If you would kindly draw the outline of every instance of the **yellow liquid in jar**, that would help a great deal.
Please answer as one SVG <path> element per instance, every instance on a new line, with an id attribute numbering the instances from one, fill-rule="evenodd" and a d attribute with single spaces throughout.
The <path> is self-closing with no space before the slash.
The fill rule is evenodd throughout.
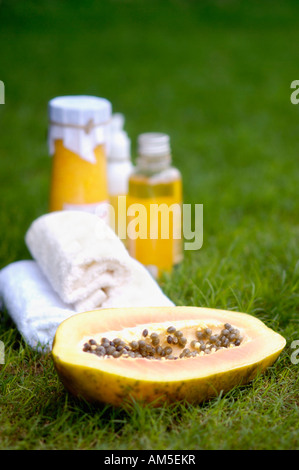
<path id="1" fill-rule="evenodd" d="M 150 227 L 151 229 L 150 210 L 151 204 L 165 204 L 169 207 L 173 204 L 178 204 L 182 208 L 182 182 L 180 177 L 168 182 L 151 183 L 149 179 L 143 176 L 133 175 L 130 179 L 129 184 L 128 207 L 133 204 L 142 204 L 146 210 L 138 213 L 139 224 L 139 228 L 146 227 L 146 239 L 139 238 L 133 239 L 128 235 L 128 250 L 130 255 L 147 267 L 153 273 L 155 277 L 159 277 L 163 272 L 171 272 L 173 266 L 181 262 L 183 257 L 182 250 L 182 236 L 177 240 L 173 234 L 173 224 L 182 224 L 181 210 L 179 215 L 180 220 L 177 219 L 177 215 L 172 216 L 172 211 L 169 211 L 169 215 L 168 220 L 164 222 L 169 224 L 169 238 L 165 239 L 162 238 L 162 222 L 160 217 L 158 220 L 157 235 L 156 239 L 151 238 Z M 130 216 L 128 219 L 129 224 L 135 216 Z"/>
<path id="2" fill-rule="evenodd" d="M 50 195 L 50 211 L 56 211 L 63 210 L 66 205 L 80 205 L 101 203 L 108 200 L 108 186 L 107 182 L 106 155 L 104 145 L 99 145 L 94 149 L 94 153 L 96 161 L 95 163 L 91 163 L 83 159 L 75 153 L 65 148 L 61 139 L 55 140 L 55 151 L 52 164 L 52 175 Z"/>

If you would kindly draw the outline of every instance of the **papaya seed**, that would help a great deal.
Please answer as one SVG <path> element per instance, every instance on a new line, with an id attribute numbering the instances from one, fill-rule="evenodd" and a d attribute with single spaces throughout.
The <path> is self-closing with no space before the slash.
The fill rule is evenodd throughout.
<path id="1" fill-rule="evenodd" d="M 106 354 L 108 355 L 112 355 L 116 350 L 116 348 L 115 347 L 110 345 L 110 347 L 109 345 L 106 349 Z"/>
<path id="2" fill-rule="evenodd" d="M 210 343 L 215 343 L 217 339 L 218 338 L 214 335 L 211 335 L 209 339 Z"/>
<path id="3" fill-rule="evenodd" d="M 196 336 L 198 340 L 202 340 L 204 337 L 204 332 L 203 332 L 200 330 L 196 332 Z"/>
<path id="4" fill-rule="evenodd" d="M 229 334 L 229 330 L 225 328 L 223 330 L 222 328 L 221 335 L 226 336 L 230 335 Z"/>
<path id="5" fill-rule="evenodd" d="M 167 356 L 171 354 L 172 354 L 172 348 L 170 347 L 165 347 L 164 349 L 165 353 Z"/>
<path id="6" fill-rule="evenodd" d="M 158 338 L 159 336 L 156 332 L 152 332 L 154 333 L 151 333 L 150 337 L 152 340 Z"/>
<path id="7" fill-rule="evenodd" d="M 184 347 L 186 345 L 187 341 L 187 339 L 183 336 L 179 338 L 178 343 L 181 347 Z"/>
<path id="8" fill-rule="evenodd" d="M 112 355 L 114 358 L 117 358 L 121 356 L 121 351 L 117 351 L 115 350 Z"/>
<path id="9" fill-rule="evenodd" d="M 98 345 L 95 350 L 98 355 L 105 355 L 106 350 L 105 349 L 103 346 L 100 346 Z"/>
<path id="10" fill-rule="evenodd" d="M 138 345 L 137 341 L 132 341 L 130 344 L 130 345 L 132 349 L 132 350 L 136 350 L 138 349 Z"/>
<path id="11" fill-rule="evenodd" d="M 152 345 L 155 346 L 159 345 L 160 341 L 159 337 L 155 338 L 153 338 L 152 341 Z"/>
<path id="12" fill-rule="evenodd" d="M 242 343 L 242 338 L 239 330 L 233 327 L 231 324 L 225 323 L 219 334 L 213 334 L 211 327 L 195 331 L 195 339 L 190 341 L 190 349 L 185 347 L 188 339 L 184 336 L 182 331 L 178 330 L 172 325 L 166 329 L 166 333 L 171 333 L 165 337 L 167 346 L 163 348 L 160 343 L 160 337 L 158 333 L 154 332 L 150 334 L 147 328 L 142 331 L 141 339 L 132 341 L 128 343 L 118 337 L 114 338 L 112 341 L 105 337 L 101 338 L 100 345 L 92 338 L 87 341 L 83 346 L 83 351 L 92 353 L 98 356 L 103 356 L 117 358 L 121 356 L 126 357 L 141 357 L 149 359 L 157 359 L 165 358 L 171 360 L 186 357 L 194 357 L 198 355 L 209 354 L 221 349 L 238 346 Z M 174 356 L 172 347 L 168 345 L 177 345 L 184 349 L 179 356 Z M 145 338 L 149 337 L 150 342 Z"/>
<path id="13" fill-rule="evenodd" d="M 117 346 L 121 344 L 122 340 L 119 338 L 115 338 L 113 341 L 114 346 Z"/>
<path id="14" fill-rule="evenodd" d="M 170 333 L 175 333 L 176 329 L 174 326 L 170 326 L 167 328 L 167 332 Z"/>
<path id="15" fill-rule="evenodd" d="M 176 330 L 174 333 L 174 335 L 178 338 L 184 337 L 183 336 L 183 334 L 180 330 Z"/>

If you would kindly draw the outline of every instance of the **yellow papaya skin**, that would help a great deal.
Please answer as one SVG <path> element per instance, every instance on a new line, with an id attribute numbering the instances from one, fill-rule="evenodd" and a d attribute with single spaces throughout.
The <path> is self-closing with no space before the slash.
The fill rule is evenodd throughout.
<path id="1" fill-rule="evenodd" d="M 66 389 L 75 396 L 91 402 L 106 403 L 117 406 L 122 406 L 133 400 L 158 406 L 165 402 L 170 403 L 181 401 L 192 403 L 200 403 L 240 385 L 248 383 L 274 363 L 286 344 L 285 339 L 256 318 L 244 313 L 195 307 L 151 307 L 147 308 L 106 309 L 75 315 L 62 323 L 58 328 L 53 342 L 52 355 L 56 370 Z M 82 338 L 91 338 L 96 334 L 105 336 L 109 331 L 120 331 L 125 328 L 135 328 L 140 325 L 141 330 L 145 325 L 171 323 L 183 320 L 195 320 L 209 324 L 217 321 L 228 322 L 243 330 L 246 340 L 240 346 L 225 350 L 220 350 L 206 356 L 160 361 L 143 358 L 100 358 L 82 351 Z"/>

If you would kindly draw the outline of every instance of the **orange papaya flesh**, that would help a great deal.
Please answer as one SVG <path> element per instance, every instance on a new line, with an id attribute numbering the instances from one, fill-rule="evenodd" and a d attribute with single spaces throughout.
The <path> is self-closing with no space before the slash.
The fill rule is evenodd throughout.
<path id="1" fill-rule="evenodd" d="M 143 307 L 141 308 L 107 309 L 95 310 L 74 315 L 59 325 L 53 342 L 52 355 L 55 367 L 61 380 L 69 392 L 88 401 L 108 403 L 119 407 L 132 399 L 156 405 L 166 402 L 184 401 L 198 403 L 252 380 L 260 373 L 273 364 L 287 343 L 283 337 L 269 328 L 260 320 L 248 314 L 238 312 L 196 307 Z M 227 322 L 240 331 L 241 337 L 240 345 L 219 349 L 208 355 L 203 353 L 198 354 L 193 357 L 180 357 L 176 355 L 177 360 L 169 360 L 163 357 L 158 360 L 141 357 L 121 357 L 116 358 L 91 354 L 84 351 L 84 344 L 91 338 L 99 342 L 104 337 L 109 339 L 118 337 L 129 343 L 133 339 L 141 339 L 143 330 L 156 331 L 166 337 L 166 331 L 169 326 L 179 327 L 190 341 L 195 332 L 209 328 L 217 332 Z"/>

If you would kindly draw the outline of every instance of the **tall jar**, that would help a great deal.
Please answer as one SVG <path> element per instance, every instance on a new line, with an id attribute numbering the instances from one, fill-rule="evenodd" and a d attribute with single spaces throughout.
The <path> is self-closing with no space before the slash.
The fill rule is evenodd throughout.
<path id="1" fill-rule="evenodd" d="M 127 229 L 128 241 L 128 250 L 130 255 L 146 266 L 153 276 L 157 278 L 164 272 L 171 272 L 174 266 L 180 263 L 183 258 L 182 225 L 182 179 L 180 171 L 172 165 L 172 161 L 169 136 L 161 133 L 143 133 L 138 138 L 138 157 L 136 161 L 136 167 L 129 180 L 128 209 L 128 217 L 129 221 Z"/>
<path id="2" fill-rule="evenodd" d="M 48 106 L 49 120 L 49 153 L 53 156 L 51 185 L 50 190 L 50 211 L 69 210 L 82 210 L 96 213 L 108 222 L 108 211 L 109 199 L 108 195 L 107 166 L 106 158 L 109 141 L 109 122 L 112 110 L 111 104 L 107 99 L 91 96 L 62 96 L 51 99 Z"/>

